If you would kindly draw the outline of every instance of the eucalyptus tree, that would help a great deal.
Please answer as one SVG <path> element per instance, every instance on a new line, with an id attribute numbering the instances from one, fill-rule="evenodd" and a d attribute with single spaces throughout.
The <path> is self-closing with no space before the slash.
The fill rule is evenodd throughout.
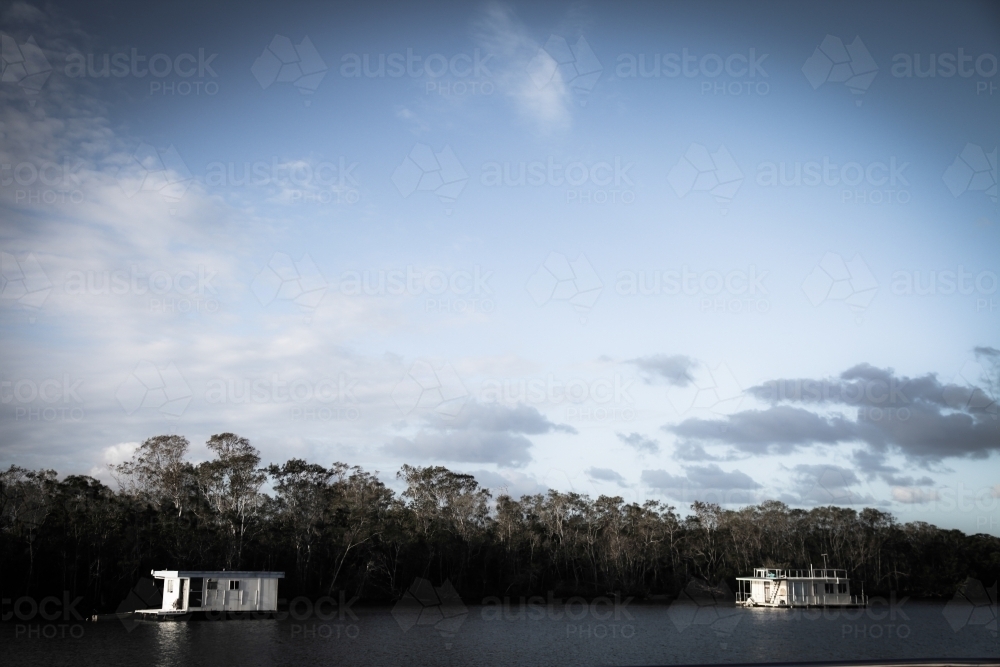
<path id="1" fill-rule="evenodd" d="M 358 584 L 359 590 L 364 584 L 364 575 L 374 566 L 377 559 L 372 556 L 371 549 L 384 530 L 386 521 L 393 504 L 393 493 L 378 478 L 376 473 L 369 473 L 357 466 L 351 467 L 338 461 L 331 469 L 333 479 L 331 501 L 332 499 L 334 538 L 331 543 L 334 549 L 334 564 L 328 589 L 331 593 L 337 584 L 345 564 L 351 556 L 355 557 L 357 566 L 355 570 L 363 574 Z M 361 549 L 369 549 L 364 556 L 358 556 Z"/>
<path id="2" fill-rule="evenodd" d="M 117 465 L 109 465 L 112 475 L 125 493 L 149 503 L 160 510 L 165 502 L 171 503 L 179 518 L 182 514 L 190 497 L 193 467 L 184 460 L 189 448 L 188 438 L 178 435 L 161 435 L 146 439 L 133 453 L 130 459 Z"/>
<path id="3" fill-rule="evenodd" d="M 227 568 L 241 564 L 245 538 L 252 527 L 265 498 L 260 490 L 266 480 L 266 472 L 259 469 L 260 455 L 247 439 L 232 433 L 212 435 L 205 445 L 216 455 L 214 459 L 200 464 L 197 469 L 198 481 L 202 494 L 212 511 L 211 518 L 222 524 L 228 533 L 225 552 Z"/>
<path id="4" fill-rule="evenodd" d="M 273 516 L 280 535 L 290 541 L 294 549 L 296 574 L 303 581 L 308 581 L 309 569 L 315 548 L 322 538 L 324 526 L 330 519 L 330 508 L 333 493 L 331 482 L 335 472 L 317 464 L 312 464 L 300 459 L 291 459 L 280 466 L 271 463 L 265 470 L 273 478 L 275 494 Z"/>

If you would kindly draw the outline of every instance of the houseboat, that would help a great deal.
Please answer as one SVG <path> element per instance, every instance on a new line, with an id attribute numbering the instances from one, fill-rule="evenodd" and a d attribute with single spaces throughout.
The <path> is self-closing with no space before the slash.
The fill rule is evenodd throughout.
<path id="1" fill-rule="evenodd" d="M 141 609 L 134 612 L 139 616 L 161 620 L 173 617 L 188 617 L 192 615 L 213 612 L 220 614 L 254 615 L 258 613 L 268 613 L 277 611 L 278 594 L 278 580 L 284 577 L 284 572 L 245 571 L 162 571 L 152 570 L 152 577 L 162 581 L 162 601 L 160 609 Z"/>
<path id="2" fill-rule="evenodd" d="M 815 569 L 811 566 L 807 569 L 755 568 L 753 576 L 738 577 L 737 603 L 749 607 L 791 608 L 796 607 L 867 607 L 867 598 L 863 595 L 852 595 L 846 570 L 829 568 Z"/>

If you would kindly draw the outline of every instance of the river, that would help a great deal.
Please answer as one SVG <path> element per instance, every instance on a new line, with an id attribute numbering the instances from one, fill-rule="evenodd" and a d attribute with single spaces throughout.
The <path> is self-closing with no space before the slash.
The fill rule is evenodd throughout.
<path id="1" fill-rule="evenodd" d="M 729 606 L 641 605 L 625 600 L 606 599 L 595 603 L 533 603 L 515 601 L 448 609 L 396 607 L 337 610 L 300 608 L 286 619 L 170 622 L 109 621 L 44 625 L 11 622 L 0 624 L 5 665 L 64 665 L 104 667 L 143 667 L 321 665 L 389 666 L 393 665 L 476 666 L 635 665 L 837 660 L 951 658 L 994 658 L 1000 656 L 996 632 L 996 608 L 946 609 L 944 604 L 904 600 L 876 601 L 869 609 L 798 611 L 736 608 Z"/>

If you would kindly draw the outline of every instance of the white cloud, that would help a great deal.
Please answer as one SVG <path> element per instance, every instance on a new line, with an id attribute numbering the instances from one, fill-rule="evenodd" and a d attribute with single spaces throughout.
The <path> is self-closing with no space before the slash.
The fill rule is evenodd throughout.
<path id="1" fill-rule="evenodd" d="M 532 121 L 542 130 L 564 129 L 571 124 L 572 91 L 563 78 L 561 70 L 557 67 L 552 68 L 553 74 L 546 85 L 538 87 L 529 74 L 529 64 L 536 58 L 550 58 L 524 25 L 518 20 L 511 8 L 500 4 L 493 4 L 486 9 L 477 26 L 478 39 L 484 51 L 495 55 L 491 69 L 496 80 L 496 87 L 511 99 L 520 113 Z"/>
<path id="2" fill-rule="evenodd" d="M 940 496 L 937 490 L 916 487 L 892 487 L 892 496 L 895 501 L 906 504 L 921 504 L 939 500 Z"/>

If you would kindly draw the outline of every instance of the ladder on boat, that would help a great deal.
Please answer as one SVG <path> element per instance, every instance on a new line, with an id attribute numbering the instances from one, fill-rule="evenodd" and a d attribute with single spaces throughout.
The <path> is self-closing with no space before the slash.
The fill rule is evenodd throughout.
<path id="1" fill-rule="evenodd" d="M 772 605 L 775 604 L 777 598 L 780 590 L 780 582 L 776 581 L 772 581 L 773 588 L 768 603 Z"/>

